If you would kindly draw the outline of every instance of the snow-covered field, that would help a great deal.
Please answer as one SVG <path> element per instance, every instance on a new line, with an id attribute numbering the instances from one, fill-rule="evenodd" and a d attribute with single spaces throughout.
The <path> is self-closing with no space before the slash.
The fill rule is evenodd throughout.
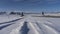
<path id="1" fill-rule="evenodd" d="M 14 20 L 20 18 L 22 18 L 18 15 L 0 15 L 0 23 L 1 23 Z"/>
<path id="2" fill-rule="evenodd" d="M 41 16 L 40 14 L 39 15 L 26 15 L 26 16 L 20 17 L 19 15 L 0 15 L 0 34 L 60 34 L 60 18 L 53 18 L 53 17 L 39 17 L 39 15 Z M 38 17 L 35 17 L 38 16 Z M 55 14 L 56 15 L 56 14 Z"/>

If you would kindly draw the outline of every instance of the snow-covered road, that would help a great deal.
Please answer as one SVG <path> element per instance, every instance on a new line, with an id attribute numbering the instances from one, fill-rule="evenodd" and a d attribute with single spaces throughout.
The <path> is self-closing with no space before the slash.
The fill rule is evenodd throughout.
<path id="1" fill-rule="evenodd" d="M 15 21 L 8 23 L 0 25 L 0 28 L 2 27 L 3 29 L 0 29 L 0 34 L 60 34 L 60 21 L 59 20 L 60 20 L 60 18 L 47 18 L 47 17 L 32 17 L 32 16 L 26 16 L 21 19 L 18 18 L 18 20 L 15 19 Z M 5 26 L 3 27 L 3 26 Z M 8 26 L 6 27 L 6 26 Z M 4 27 L 5 27 L 5 28 Z"/>

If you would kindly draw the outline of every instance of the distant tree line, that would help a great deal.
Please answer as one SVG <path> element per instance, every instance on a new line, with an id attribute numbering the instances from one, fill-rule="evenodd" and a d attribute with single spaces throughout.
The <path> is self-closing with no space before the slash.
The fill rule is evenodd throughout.
<path id="1" fill-rule="evenodd" d="M 21 13 L 19 12 L 10 12 L 11 15 L 21 15 Z"/>
<path id="2" fill-rule="evenodd" d="M 24 13 L 22 12 L 10 12 L 10 15 L 19 15 L 24 16 Z"/>
<path id="3" fill-rule="evenodd" d="M 6 12 L 0 12 L 0 15 L 6 14 Z"/>
<path id="4" fill-rule="evenodd" d="M 8 14 L 10 15 L 19 15 L 24 16 L 24 13 L 22 12 L 13 12 L 13 11 Z M 4 15 L 9 13 L 8 12 L 0 12 L 0 15 Z"/>

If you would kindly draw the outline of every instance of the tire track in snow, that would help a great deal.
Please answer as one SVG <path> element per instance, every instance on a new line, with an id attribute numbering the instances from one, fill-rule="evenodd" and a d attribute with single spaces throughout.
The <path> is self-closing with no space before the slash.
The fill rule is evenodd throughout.
<path id="1" fill-rule="evenodd" d="M 30 16 L 28 20 L 29 23 L 31 27 L 35 32 L 33 33 L 38 34 L 42 34 L 41 30 L 37 25 L 35 22 L 38 20 L 36 20 L 32 17 Z"/>
<path id="2" fill-rule="evenodd" d="M 1 30 L 13 24 L 16 24 L 13 22 L 15 22 L 23 18 L 18 18 L 20 19 L 16 19 L 8 22 L 2 23 L 0 23 L 1 27 L 0 25 L 0 30 Z M 11 23 L 12 22 L 14 23 Z"/>
<path id="3" fill-rule="evenodd" d="M 39 33 L 32 23 L 31 22 L 29 23 L 32 28 L 34 29 L 35 33 L 35 34 L 39 34 Z"/>
<path id="4" fill-rule="evenodd" d="M 2 30 L 2 29 L 7 27 L 15 23 L 11 23 L 11 24 L 4 25 L 0 27 L 0 30 Z"/>
<path id="5" fill-rule="evenodd" d="M 18 18 L 20 19 L 16 19 L 11 21 L 0 23 L 0 25 L 8 23 L 14 22 L 19 20 L 23 18 Z"/>
<path id="6" fill-rule="evenodd" d="M 58 32 L 53 28 L 43 23 L 40 23 L 40 24 L 37 22 L 37 23 L 35 23 L 37 27 L 37 28 L 34 26 L 34 23 L 33 23 L 29 21 L 29 25 L 31 26 L 35 32 L 34 32 L 35 34 L 41 34 L 38 32 L 37 28 L 40 28 L 41 31 L 42 31 L 42 34 L 58 34 Z M 16 29 L 17 30 L 21 29 L 21 27 L 18 28 L 18 29 Z M 22 27 L 24 23 L 22 23 Z M 49 23 L 51 24 L 50 22 L 48 23 L 49 24 Z M 28 20 L 30 20 L 29 18 Z M 33 20 L 31 20 L 32 22 Z M 15 31 L 15 28 L 14 31 Z M 31 18 L 31 17 L 30 17 Z M 47 21 L 46 22 L 47 22 Z M 13 32 L 13 31 L 12 32 Z M 18 32 L 18 31 L 17 31 Z M 15 33 L 15 32 L 14 33 Z"/>
<path id="7" fill-rule="evenodd" d="M 54 29 L 58 32 L 60 32 L 60 30 L 56 29 L 55 25 L 46 24 L 46 23 L 44 24 Z"/>
<path id="8" fill-rule="evenodd" d="M 31 27 L 34 31 L 35 34 L 39 34 L 38 30 L 37 29 L 34 25 L 33 23 L 34 21 L 33 17 L 29 16 L 26 20 L 28 22 L 29 26 L 29 29 Z M 31 32 L 32 32 L 32 31 L 31 30 Z"/>
<path id="9" fill-rule="evenodd" d="M 43 23 L 46 25 L 52 28 L 58 32 L 60 32 L 60 30 L 55 27 L 56 23 L 55 25 L 52 21 L 49 20 L 47 20 L 45 21 L 49 23 Z"/>
<path id="10" fill-rule="evenodd" d="M 58 34 L 58 32 L 54 29 L 44 24 L 39 23 L 41 24 L 40 25 L 37 23 L 36 23 L 43 33 L 44 34 L 48 34 L 46 33 L 51 34 Z"/>
<path id="11" fill-rule="evenodd" d="M 20 22 L 20 25 L 16 28 L 11 31 L 10 34 L 21 34 L 20 31 L 21 27 L 23 26 L 24 22 Z"/>
<path id="12" fill-rule="evenodd" d="M 25 18 L 21 20 L 20 19 L 20 23 L 19 26 L 11 31 L 10 34 L 21 34 L 21 30 L 20 32 L 22 26 L 24 25 L 24 21 L 27 19 Z"/>
<path id="13" fill-rule="evenodd" d="M 46 30 L 50 30 L 50 34 L 58 34 L 58 33 L 55 29 L 50 27 L 46 25 L 42 25 L 48 29 Z"/>
<path id="14" fill-rule="evenodd" d="M 44 32 L 41 27 L 42 24 L 40 22 L 40 26 L 37 21 L 36 24 L 40 30 L 41 30 L 42 34 L 44 34 Z"/>
<path id="15" fill-rule="evenodd" d="M 35 20 L 37 27 L 38 25 L 38 29 L 39 27 L 42 32 L 42 34 L 58 34 L 58 32 L 53 28 L 45 24 L 53 25 L 54 24 L 49 22 L 51 21 L 46 21 L 45 19 L 45 23 L 47 24 L 42 23 L 41 22 L 39 26 L 38 22 L 36 22 L 38 20 L 33 19 Z M 49 23 L 46 23 L 47 22 Z"/>

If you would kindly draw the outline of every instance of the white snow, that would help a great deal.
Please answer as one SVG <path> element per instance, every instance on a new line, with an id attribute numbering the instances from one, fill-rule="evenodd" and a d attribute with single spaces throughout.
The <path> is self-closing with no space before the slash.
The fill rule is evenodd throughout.
<path id="1" fill-rule="evenodd" d="M 10 24 L 13 24 L 11 25 L 6 27 L 0 30 L 0 34 L 25 34 L 23 33 L 27 34 L 25 33 L 30 34 L 60 34 L 60 18 L 55 18 L 43 17 L 32 17 L 36 15 L 29 15 L 22 17 L 21 17 L 18 15 L 19 16 L 15 15 L 7 15 L 9 16 L 5 15 L 0 15 L 0 19 L 3 19 L 1 20 L 3 21 L 0 20 L 0 23 L 6 22 L 14 20 L 21 18 L 24 18 L 13 22 L 0 25 L 0 29 L 1 27 L 2 26 Z M 38 14 L 37 16 L 39 16 Z M 25 23 L 26 22 L 28 23 Z M 24 31 L 24 29 L 25 29 L 25 30 Z"/>
<path id="2" fill-rule="evenodd" d="M 0 15 L 0 23 L 2 23 L 14 20 L 19 18 L 23 18 L 18 15 Z"/>

